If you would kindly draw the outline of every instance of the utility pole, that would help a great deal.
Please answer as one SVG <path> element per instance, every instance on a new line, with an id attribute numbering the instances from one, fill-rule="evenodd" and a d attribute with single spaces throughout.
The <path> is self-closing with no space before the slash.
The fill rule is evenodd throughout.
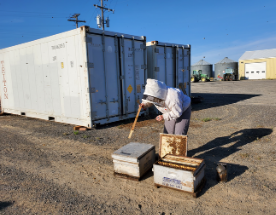
<path id="1" fill-rule="evenodd" d="M 69 18 L 76 18 L 74 19 L 68 19 L 68 21 L 71 21 L 76 22 L 76 28 L 78 28 L 78 22 L 85 22 L 83 23 L 87 22 L 83 20 L 78 20 L 78 16 L 80 16 L 80 14 L 75 14 L 71 17 Z"/>
<path id="2" fill-rule="evenodd" d="M 93 5 L 97 8 L 99 7 L 101 10 L 101 17 L 99 14 L 97 17 L 97 24 L 100 29 L 101 27 L 104 32 L 104 26 L 106 23 L 106 27 L 109 27 L 110 21 L 108 17 L 107 17 L 105 22 L 104 17 L 104 11 L 107 10 L 108 12 L 112 11 L 114 14 L 115 10 L 107 8 L 105 8 L 103 5 L 103 1 L 105 0 L 101 0 L 101 6 L 95 4 Z"/>

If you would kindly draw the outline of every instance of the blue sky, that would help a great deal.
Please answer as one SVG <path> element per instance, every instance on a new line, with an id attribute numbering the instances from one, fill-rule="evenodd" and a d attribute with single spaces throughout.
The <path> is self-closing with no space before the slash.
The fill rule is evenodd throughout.
<path id="1" fill-rule="evenodd" d="M 210 63 L 216 63 L 225 57 L 238 61 L 239 57 L 246 51 L 276 48 L 276 0 L 211 0 L 207 1 L 199 0 L 174 0 L 170 1 L 160 0 L 109 0 L 103 2 L 108 7 L 114 9 L 116 13 L 106 12 L 104 16 L 109 16 L 112 25 L 107 30 L 147 37 L 147 41 L 157 40 L 163 42 L 186 44 L 192 44 L 192 63 L 195 63 L 202 58 Z M 89 26 L 97 29 L 95 17 L 100 14 L 100 10 L 95 8 L 92 4 L 100 4 L 100 0 L 80 0 L 76 1 L 70 0 L 0 0 L 0 49 L 59 33 L 70 30 L 75 28 L 75 23 L 66 21 L 70 15 L 77 13 L 81 14 L 79 19 L 88 21 L 84 24 Z"/>

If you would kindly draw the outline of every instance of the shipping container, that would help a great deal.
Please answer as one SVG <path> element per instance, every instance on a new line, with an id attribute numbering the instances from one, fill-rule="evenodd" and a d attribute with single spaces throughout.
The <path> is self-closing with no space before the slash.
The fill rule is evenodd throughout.
<path id="1" fill-rule="evenodd" d="M 167 86 L 176 88 L 180 88 L 186 95 L 190 96 L 190 76 L 191 54 L 191 45 L 184 45 L 168 43 L 164 43 L 156 41 L 147 42 L 147 51 L 148 73 L 148 78 L 152 78 L 164 82 Z"/>
<path id="2" fill-rule="evenodd" d="M 137 100 L 141 100 L 144 90 L 147 75 L 146 56 L 146 38 L 142 36 L 134 36 L 120 33 L 104 31 L 83 26 L 74 30 L 22 44 L 0 50 L 0 59 L 2 71 L 0 78 L 0 93 L 2 97 L 2 108 L 3 112 L 21 115 L 88 127 L 98 124 L 103 124 L 135 117 L 138 107 Z M 146 114 L 143 110 L 140 114 Z"/>
<path id="3" fill-rule="evenodd" d="M 167 86 L 175 88 L 180 88 L 185 95 L 191 96 L 190 80 L 191 50 L 191 45 L 183 45 L 167 43 L 164 43 L 156 41 L 152 41 L 147 43 L 147 52 L 148 78 L 152 78 L 164 82 Z M 155 107 L 151 107 L 150 112 L 154 114 L 159 114 L 159 111 Z"/>

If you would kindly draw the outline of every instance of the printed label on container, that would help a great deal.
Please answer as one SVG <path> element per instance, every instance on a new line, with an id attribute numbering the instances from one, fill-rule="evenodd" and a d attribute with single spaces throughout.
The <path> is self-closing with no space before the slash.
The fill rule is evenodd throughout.
<path id="1" fill-rule="evenodd" d="M 1 61 L 1 69 L 3 77 L 3 81 L 4 89 L 3 87 L 4 93 L 4 99 L 8 99 L 8 91 L 6 83 L 7 82 L 5 78 L 6 72 L 5 74 L 5 70 L 4 61 Z"/>
<path id="2" fill-rule="evenodd" d="M 182 189 L 182 185 L 180 180 L 168 178 L 167 177 L 163 177 L 162 185 L 178 189 Z"/>
<path id="3" fill-rule="evenodd" d="M 133 88 L 130 84 L 127 89 L 130 94 L 133 90 Z"/>
<path id="4" fill-rule="evenodd" d="M 139 71 L 140 68 L 139 65 L 135 65 L 135 72 L 136 80 L 140 80 L 140 76 Z"/>

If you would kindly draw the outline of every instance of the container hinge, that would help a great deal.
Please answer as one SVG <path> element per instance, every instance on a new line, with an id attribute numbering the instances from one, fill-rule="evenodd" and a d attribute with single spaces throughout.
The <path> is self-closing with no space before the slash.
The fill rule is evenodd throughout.
<path id="1" fill-rule="evenodd" d="M 146 45 L 144 44 L 140 44 L 140 49 L 146 49 Z"/>
<path id="2" fill-rule="evenodd" d="M 147 67 L 147 65 L 141 65 L 141 69 L 146 69 Z"/>
<path id="3" fill-rule="evenodd" d="M 154 71 L 157 72 L 159 72 L 159 67 L 155 67 Z"/>
<path id="4" fill-rule="evenodd" d="M 159 53 L 159 49 L 157 48 L 155 48 L 155 53 Z"/>
<path id="5" fill-rule="evenodd" d="M 92 38 L 90 37 L 86 37 L 86 43 L 91 43 L 92 45 Z"/>
<path id="6" fill-rule="evenodd" d="M 124 76 L 120 76 L 120 80 L 124 79 Z"/>
<path id="7" fill-rule="evenodd" d="M 92 119 L 96 119 L 97 115 L 97 111 L 92 111 L 92 114 L 91 115 Z"/>
<path id="8" fill-rule="evenodd" d="M 142 84 L 142 89 L 145 89 L 145 84 Z"/>
<path id="9" fill-rule="evenodd" d="M 190 67 L 188 65 L 187 68 L 188 72 L 190 69 Z"/>
<path id="10" fill-rule="evenodd" d="M 90 88 L 90 92 L 88 87 L 87 89 L 88 93 L 96 93 L 96 91 L 95 87 Z"/>
<path id="11" fill-rule="evenodd" d="M 86 68 L 94 68 L 94 63 L 88 63 L 87 61 L 86 66 Z"/>

